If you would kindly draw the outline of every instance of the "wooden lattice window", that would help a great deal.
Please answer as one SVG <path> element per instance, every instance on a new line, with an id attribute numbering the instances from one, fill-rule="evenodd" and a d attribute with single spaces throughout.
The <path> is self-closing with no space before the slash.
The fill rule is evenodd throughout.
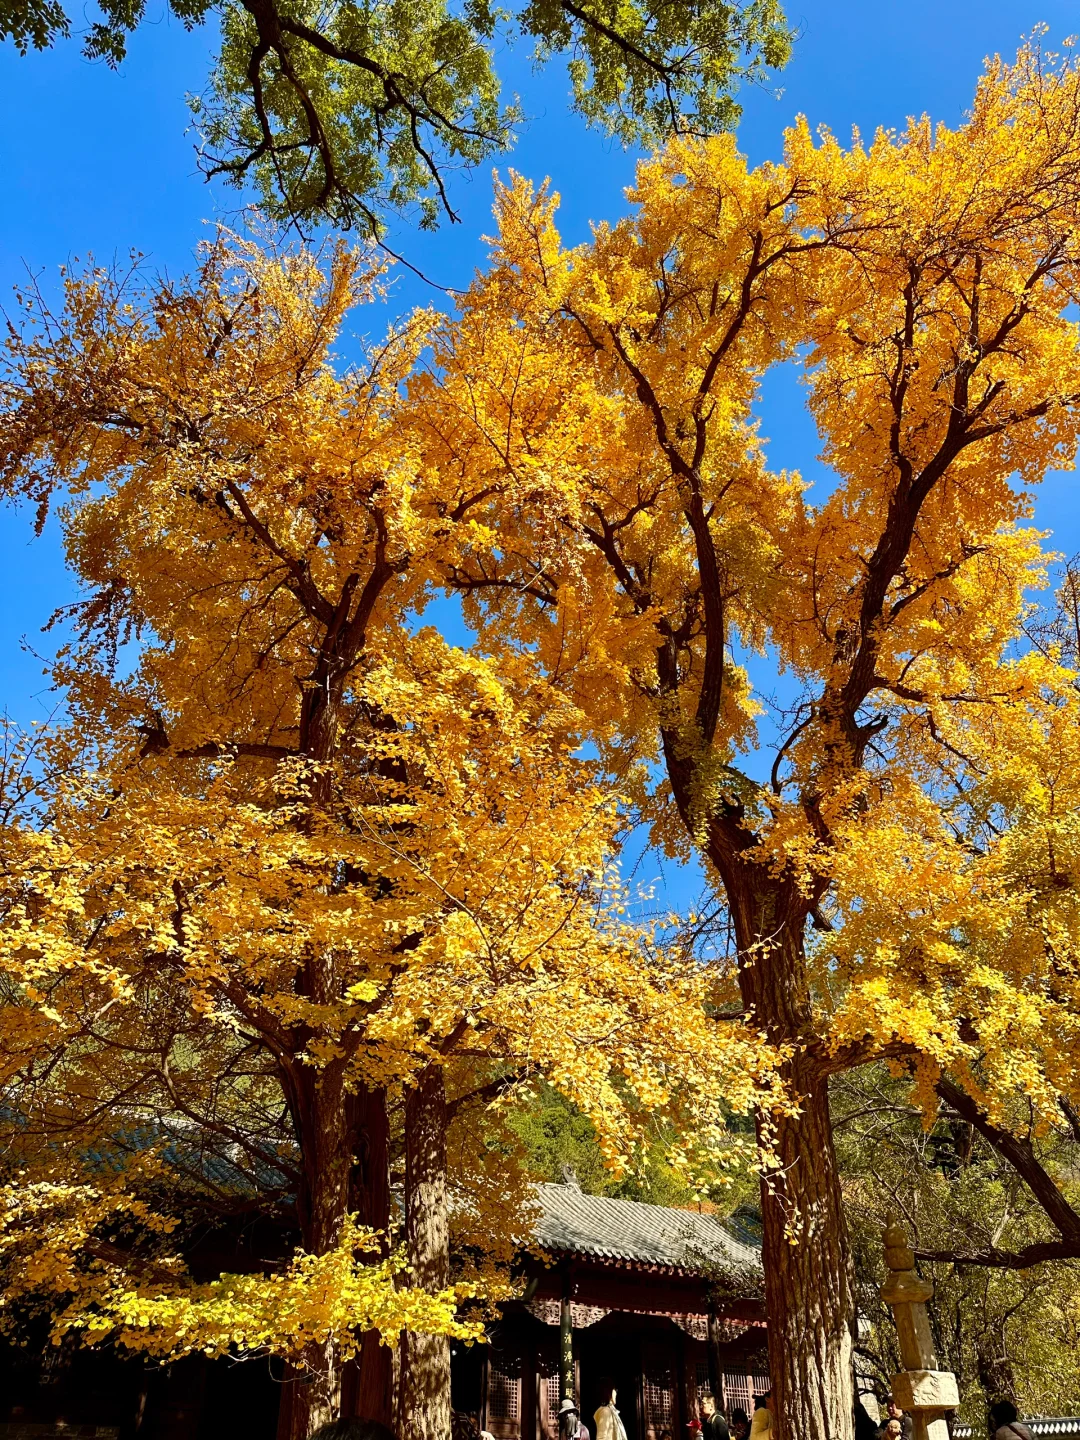
<path id="1" fill-rule="evenodd" d="M 522 1401 L 522 1365 L 519 1357 L 494 1352 L 490 1357 L 487 1400 L 487 1415 L 489 1423 L 494 1422 L 507 1433 L 506 1427 L 520 1428 Z"/>
<path id="2" fill-rule="evenodd" d="M 665 1427 L 674 1430 L 676 1395 L 674 1368 L 668 1353 L 650 1348 L 643 1353 L 643 1385 L 646 1428 L 651 1427 L 657 1436 Z"/>
<path id="3" fill-rule="evenodd" d="M 560 1369 L 557 1357 L 540 1355 L 538 1359 L 538 1385 L 540 1404 L 540 1418 L 542 1431 L 553 1440 L 557 1440 L 559 1429 L 558 1413 L 561 1400 L 561 1382 Z"/>
<path id="4" fill-rule="evenodd" d="M 768 1375 L 733 1372 L 724 1372 L 722 1377 L 723 1397 L 723 1408 L 729 1418 L 734 1408 L 741 1408 L 750 1416 L 753 1412 L 753 1396 L 767 1392 L 770 1388 L 770 1381 Z"/>

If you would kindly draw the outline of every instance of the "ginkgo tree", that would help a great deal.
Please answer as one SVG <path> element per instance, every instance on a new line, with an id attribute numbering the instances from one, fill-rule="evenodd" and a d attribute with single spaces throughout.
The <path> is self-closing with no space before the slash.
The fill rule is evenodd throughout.
<path id="1" fill-rule="evenodd" d="M 503 1162 L 494 1174 L 454 1131 L 454 1120 L 542 1075 L 589 1116 L 614 1167 L 629 1164 L 662 1113 L 669 1117 L 674 1162 L 687 1174 L 713 1174 L 736 1147 L 724 1124 L 729 1108 L 784 1108 L 774 1060 L 751 1024 L 733 1020 L 720 1055 L 711 1044 L 715 975 L 628 925 L 611 863 L 621 821 L 619 797 L 581 747 L 587 721 L 575 701 L 514 650 L 467 654 L 414 622 L 435 584 L 477 538 L 445 505 L 446 481 L 410 435 L 406 378 L 431 330 L 421 315 L 345 375 L 334 372 L 328 352 L 345 311 L 374 284 L 359 256 L 278 254 L 221 236 L 192 284 L 131 287 L 96 272 L 69 282 L 66 309 L 12 338 L 4 401 L 4 468 L 9 486 L 44 503 L 61 486 L 66 550 L 87 591 L 71 615 L 75 637 L 56 662 L 69 716 L 30 765 L 9 765 L 0 938 L 8 1050 L 4 1122 L 17 1168 L 7 1194 L 2 1244 L 7 1306 L 44 1296 L 58 1337 L 73 1331 L 161 1354 L 270 1351 L 294 1365 L 285 1429 L 299 1438 L 341 1409 L 345 1363 L 355 1358 L 350 1407 L 399 1419 L 410 1438 L 443 1440 L 449 1428 L 449 1335 L 479 1336 L 457 1303 L 493 1289 L 482 1262 L 471 1279 L 452 1279 L 449 1190 L 456 1191 L 460 1238 L 495 1259 L 524 1235 L 519 1176 Z M 291 1216 L 299 1244 L 282 1244 L 276 1263 L 197 1284 L 174 1237 L 186 1203 L 215 1191 L 220 1213 L 256 1207 Z M 403 1146 L 404 1248 L 393 1248 L 389 1160 L 392 1110 Z M 388 1345 L 404 1334 L 396 1380 Z"/>
<path id="2" fill-rule="evenodd" d="M 1077 1061 L 1078 691 L 1069 647 L 1033 646 L 1029 592 L 1046 579 L 1045 539 L 1028 526 L 1031 487 L 1052 467 L 1073 463 L 1080 401 L 1080 357 L 1071 309 L 1080 286 L 1080 72 L 1027 48 L 1012 66 L 993 62 L 977 89 L 970 119 L 842 145 L 800 124 L 788 135 L 784 162 L 750 169 L 728 139 L 677 142 L 640 168 L 633 214 L 568 252 L 560 245 L 552 199 L 518 182 L 498 194 L 499 235 L 490 266 L 452 317 L 416 316 L 358 371 L 341 377 L 327 349 L 357 286 L 357 263 L 214 248 L 196 285 L 130 303 L 100 275 L 70 284 L 66 314 L 13 339 L 4 401 L 5 484 L 44 505 L 59 484 L 76 495 L 65 516 L 71 561 L 92 591 L 83 613 L 86 642 L 61 661 L 75 725 L 86 731 L 81 753 L 118 746 L 141 775 L 177 767 L 181 809 L 228 794 L 234 825 L 267 824 L 289 851 L 325 845 L 326 860 L 257 870 L 230 861 L 220 909 L 211 884 L 191 920 L 173 905 L 187 947 L 213 916 L 235 927 L 198 957 L 193 982 L 231 964 L 246 910 L 284 925 L 275 883 L 296 885 L 300 933 L 317 913 L 319 939 L 291 969 L 282 1018 L 308 1026 L 295 1052 L 307 1085 L 347 1074 L 338 1041 L 355 1033 L 357 1089 L 405 1086 L 417 1135 L 432 1137 L 452 1059 L 480 1059 L 480 1082 L 517 1063 L 515 990 L 468 980 L 460 1012 L 435 1005 L 424 968 L 438 958 L 446 976 L 478 964 L 487 939 L 458 948 L 459 937 L 504 930 L 500 837 L 539 785 L 544 826 L 536 920 L 563 956 L 550 914 L 567 905 L 567 876 L 593 896 L 599 863 L 586 848 L 571 865 L 558 826 L 612 785 L 667 849 L 700 854 L 722 893 L 735 937 L 735 956 L 724 964 L 676 973 L 688 1003 L 658 998 L 676 982 L 612 922 L 582 936 L 583 954 L 610 956 L 620 978 L 604 999 L 634 1015 L 605 1064 L 630 1082 L 630 1111 L 686 1095 L 685 1134 L 719 1145 L 718 1099 L 744 1066 L 770 1152 L 761 1184 L 773 1383 L 782 1427 L 801 1440 L 850 1434 L 856 1305 L 828 1104 L 829 1080 L 854 1066 L 890 1062 L 911 1075 L 929 1115 L 942 1097 L 1022 1173 L 1056 1234 L 1017 1252 L 981 1257 L 1005 1265 L 1080 1253 L 1080 1218 L 1017 1124 L 1020 1095 L 1034 1127 L 1074 1118 L 1080 1105 Z M 763 376 L 783 362 L 801 364 L 831 470 L 828 493 L 814 496 L 798 476 L 770 472 L 753 410 Z M 332 899 L 341 885 L 367 929 L 422 896 L 392 942 L 380 932 L 375 974 L 329 963 L 341 941 Z M 459 596 L 477 639 L 467 665 L 416 631 L 415 616 L 438 590 Z M 543 1058 L 609 1139 L 617 1162 L 623 1083 L 601 1104 L 557 1045 Z M 111 759 L 98 792 L 102 830 L 139 786 Z M 437 1236 L 409 1229 L 413 1277 L 446 1275 Z M 107 678 L 108 649 L 145 628 L 135 677 Z M 459 803 L 492 826 L 494 839 L 443 840 Z M 418 1180 L 427 1214 L 441 1214 L 437 1154 Z M 516 738 L 497 761 L 484 728 L 486 710 Z M 490 1007 L 490 1032 L 473 1042 L 474 992 Z M 473 866 L 495 887 L 477 910 Z M 417 701 L 447 688 L 449 707 Z"/>
<path id="3" fill-rule="evenodd" d="M 1080 69 L 1030 47 L 1012 64 L 990 63 L 966 123 L 953 130 L 925 119 L 846 148 L 802 122 L 787 134 L 784 162 L 749 168 L 730 139 L 677 143 L 639 168 L 632 215 L 572 251 L 559 242 L 553 197 L 519 180 L 499 191 L 493 261 L 442 331 L 431 368 L 413 381 L 414 417 L 431 466 L 445 478 L 447 511 L 472 527 L 468 549 L 444 574 L 486 646 L 521 649 L 588 714 L 596 747 L 670 852 L 700 855 L 726 903 L 737 951 L 735 1003 L 763 1030 L 800 1108 L 778 1123 L 775 1168 L 763 1178 L 764 1262 L 773 1386 L 782 1432 L 807 1440 L 851 1434 L 855 1298 L 828 1104 L 829 1076 L 881 1059 L 907 1069 L 931 1115 L 939 1093 L 1020 1167 L 1057 1233 L 1007 1264 L 1078 1252 L 1080 1220 L 1014 1123 L 1019 1093 L 1036 1127 L 1060 1125 L 1079 1103 L 1077 674 L 1062 648 L 1028 646 L 1029 591 L 1044 583 L 1049 554 L 1028 521 L 1032 487 L 1050 468 L 1072 466 L 1080 420 L 1080 357 L 1072 309 L 1080 291 Z M 781 362 L 801 365 L 831 478 L 817 495 L 796 474 L 771 472 L 753 411 L 764 375 Z"/>

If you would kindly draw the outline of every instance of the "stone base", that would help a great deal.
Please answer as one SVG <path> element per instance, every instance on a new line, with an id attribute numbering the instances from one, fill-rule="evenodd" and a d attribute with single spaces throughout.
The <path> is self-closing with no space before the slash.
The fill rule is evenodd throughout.
<path id="1" fill-rule="evenodd" d="M 895 1401 L 903 1410 L 911 1412 L 922 1410 L 942 1411 L 956 1408 L 960 1405 L 956 1379 L 952 1373 L 932 1370 L 909 1370 L 894 1376 L 892 1383 L 892 1394 Z"/>

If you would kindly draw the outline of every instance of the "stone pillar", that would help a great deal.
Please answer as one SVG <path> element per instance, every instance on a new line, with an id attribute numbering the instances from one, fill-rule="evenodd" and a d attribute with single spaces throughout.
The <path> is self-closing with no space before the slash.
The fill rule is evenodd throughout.
<path id="1" fill-rule="evenodd" d="M 950 1372 L 939 1370 L 925 1304 L 933 1296 L 933 1283 L 916 1275 L 914 1255 L 902 1226 L 893 1220 L 884 1231 L 885 1256 L 889 1274 L 880 1294 L 893 1311 L 904 1371 L 892 1378 L 893 1400 L 913 1417 L 914 1440 L 950 1440 L 944 1412 L 959 1407 L 959 1398 L 955 1376 Z"/>

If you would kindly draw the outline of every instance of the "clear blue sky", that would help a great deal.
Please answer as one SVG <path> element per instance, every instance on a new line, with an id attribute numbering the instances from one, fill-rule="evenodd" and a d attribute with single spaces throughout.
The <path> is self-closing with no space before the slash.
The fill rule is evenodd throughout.
<path id="1" fill-rule="evenodd" d="M 84 62 L 74 41 L 22 59 L 9 44 L 0 45 L 0 171 L 5 192 L 0 240 L 0 302 L 7 308 L 12 287 L 32 271 L 50 288 L 61 263 L 92 254 L 101 262 L 135 249 L 175 274 L 186 268 L 207 222 L 236 215 L 236 194 L 207 187 L 197 171 L 184 96 L 204 83 L 213 41 L 206 31 L 188 34 L 150 0 L 151 22 L 140 29 L 120 72 Z M 1036 23 L 1047 22 L 1052 45 L 1080 28 L 1080 8 L 1063 0 L 876 0 L 791 0 L 789 15 L 799 31 L 793 61 L 774 89 L 745 90 L 740 142 L 753 163 L 779 155 L 783 128 L 800 112 L 846 139 L 853 124 L 869 134 L 879 125 L 902 126 L 908 115 L 926 112 L 951 124 L 961 120 L 986 54 L 1011 54 Z M 507 91 L 518 91 L 530 118 L 507 165 L 537 180 L 549 176 L 563 198 L 562 227 L 571 243 L 587 237 L 589 221 L 615 218 L 627 208 L 623 191 L 632 178 L 634 157 L 584 127 L 566 112 L 566 73 L 557 65 L 534 75 L 524 53 L 500 58 Z M 39 631 L 53 609 L 72 595 L 53 530 L 37 541 L 29 538 L 29 515 L 0 512 L 0 707 L 21 722 L 44 718 L 53 703 L 44 688 L 41 662 L 23 648 L 23 640 L 44 653 L 55 640 Z M 401 228 L 390 240 L 426 272 L 445 284 L 463 285 L 485 256 L 481 236 L 490 228 L 490 171 L 455 178 L 452 194 L 463 220 L 428 237 Z M 793 377 L 780 375 L 768 389 L 762 415 L 774 463 L 814 475 L 816 442 Z M 1051 478 L 1040 497 L 1038 520 L 1056 533 L 1058 546 L 1068 552 L 1080 549 L 1080 521 L 1072 475 Z M 441 297 L 402 272 L 391 297 L 392 312 Z M 364 324 L 382 328 L 370 311 Z"/>

